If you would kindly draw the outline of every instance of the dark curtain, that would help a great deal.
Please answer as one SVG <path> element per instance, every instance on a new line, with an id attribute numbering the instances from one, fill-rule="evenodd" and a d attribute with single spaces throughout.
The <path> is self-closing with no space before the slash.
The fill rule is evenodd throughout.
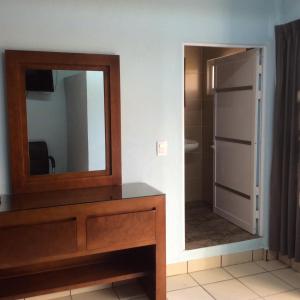
<path id="1" fill-rule="evenodd" d="M 283 255 L 287 255 L 291 258 L 295 258 L 296 261 L 300 261 L 300 220 L 299 197 L 299 154 L 299 111 L 299 95 L 298 91 L 300 87 L 300 20 L 275 27 L 276 43 L 276 80 L 275 103 L 274 130 L 274 142 L 272 164 L 271 191 L 270 216 L 270 250 L 276 251 Z"/>

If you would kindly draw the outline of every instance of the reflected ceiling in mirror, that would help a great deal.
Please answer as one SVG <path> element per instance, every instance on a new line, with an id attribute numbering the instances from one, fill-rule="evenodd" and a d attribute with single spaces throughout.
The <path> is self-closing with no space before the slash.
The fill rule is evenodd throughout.
<path id="1" fill-rule="evenodd" d="M 68 70 L 48 70 L 26 69 L 25 74 L 26 101 L 29 160 L 29 169 L 30 175 L 44 175 L 74 172 L 99 171 L 106 170 L 106 160 L 105 99 L 104 71 Z"/>

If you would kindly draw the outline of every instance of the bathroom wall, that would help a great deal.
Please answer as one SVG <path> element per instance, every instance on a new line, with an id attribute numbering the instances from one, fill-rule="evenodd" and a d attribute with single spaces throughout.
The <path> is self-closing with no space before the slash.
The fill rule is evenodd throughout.
<path id="1" fill-rule="evenodd" d="M 185 46 L 185 99 L 184 103 L 185 125 L 185 139 L 191 139 L 199 143 L 199 147 L 195 150 L 185 153 L 185 202 L 198 201 L 203 201 L 202 192 L 203 187 L 202 184 L 202 147 L 203 143 L 202 138 L 202 128 L 203 98 L 203 87 L 202 83 L 204 75 L 203 72 L 203 62 L 202 58 L 203 54 L 203 50 L 201 47 Z"/>

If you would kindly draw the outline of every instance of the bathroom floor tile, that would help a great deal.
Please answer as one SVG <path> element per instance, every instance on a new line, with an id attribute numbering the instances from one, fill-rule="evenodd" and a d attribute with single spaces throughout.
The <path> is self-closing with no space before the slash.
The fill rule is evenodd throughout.
<path id="1" fill-rule="evenodd" d="M 197 286 L 197 282 L 188 274 L 184 274 L 182 275 L 172 276 L 167 278 L 167 292 L 172 291 L 187 288 Z"/>
<path id="2" fill-rule="evenodd" d="M 108 288 L 110 289 L 105 289 L 92 292 L 74 295 L 72 296 L 72 300 L 116 300 L 120 299 L 118 297 L 113 290 L 114 289 Z"/>
<path id="3" fill-rule="evenodd" d="M 279 294 L 263 298 L 266 300 L 299 300 L 300 298 L 300 290 L 295 290 L 297 291 L 293 291 Z"/>
<path id="4" fill-rule="evenodd" d="M 208 204 L 200 201 L 193 201 L 186 204 L 186 249 L 188 250 L 211 246 L 243 241 L 257 238 L 257 235 L 253 235 L 214 213 Z"/>
<path id="5" fill-rule="evenodd" d="M 196 287 L 188 288 L 186 289 L 169 292 L 167 295 L 167 299 L 170 300 L 213 300 L 213 299 L 202 287 L 198 286 Z"/>
<path id="6" fill-rule="evenodd" d="M 217 282 L 231 279 L 233 278 L 230 274 L 223 269 L 221 268 L 217 268 L 215 269 L 206 270 L 195 272 L 190 274 L 199 284 L 203 285 L 205 284 Z"/>
<path id="7" fill-rule="evenodd" d="M 230 273 L 232 276 L 237 277 L 242 277 L 256 274 L 266 272 L 266 270 L 254 263 L 243 263 L 245 264 L 234 265 L 226 267 L 224 267 L 226 271 Z"/>
<path id="8" fill-rule="evenodd" d="M 287 268 L 287 266 L 279 261 L 278 260 L 274 260 L 268 261 L 260 260 L 262 261 L 256 261 L 256 265 L 257 264 L 261 267 L 268 271 L 272 271 L 280 269 Z"/>
<path id="9" fill-rule="evenodd" d="M 145 293 L 142 287 L 136 282 L 128 284 L 120 285 L 114 287 L 114 290 L 120 299 L 131 299 L 145 296 Z"/>
<path id="10" fill-rule="evenodd" d="M 300 289 L 300 273 L 297 272 L 290 268 L 286 269 L 285 269 L 274 271 L 271 273 L 278 277 L 285 282 L 289 284 L 295 288 Z"/>
<path id="11" fill-rule="evenodd" d="M 255 292 L 261 296 L 265 297 L 274 294 L 276 294 L 287 291 L 292 289 L 292 287 L 281 280 L 270 273 L 262 273 L 264 274 L 260 274 L 252 276 L 240 278 L 239 280 L 248 287 Z"/>
<path id="12" fill-rule="evenodd" d="M 209 284 L 204 286 L 204 289 L 210 293 L 216 300 L 248 300 L 257 299 L 260 297 L 248 288 L 243 285 L 242 283 L 235 279 L 232 280 L 224 281 L 216 283 Z"/>

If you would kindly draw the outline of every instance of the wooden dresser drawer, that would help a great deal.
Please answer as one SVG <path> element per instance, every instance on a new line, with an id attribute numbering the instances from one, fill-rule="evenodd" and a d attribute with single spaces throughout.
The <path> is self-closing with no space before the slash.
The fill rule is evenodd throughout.
<path id="1" fill-rule="evenodd" d="M 90 250 L 96 249 L 104 251 L 118 250 L 122 249 L 135 247 L 154 244 L 155 242 L 155 210 L 150 211 L 138 212 L 106 216 L 96 217 L 89 217 L 87 220 L 87 248 Z"/>
<path id="2" fill-rule="evenodd" d="M 17 265 L 30 263 L 45 257 L 56 256 L 71 253 L 77 251 L 77 240 L 76 219 L 68 219 L 70 220 L 55 221 L 48 223 L 43 223 L 26 225 L 22 225 L 11 227 L 0 228 L 0 239 L 1 243 L 0 252 L 0 267 Z"/>

